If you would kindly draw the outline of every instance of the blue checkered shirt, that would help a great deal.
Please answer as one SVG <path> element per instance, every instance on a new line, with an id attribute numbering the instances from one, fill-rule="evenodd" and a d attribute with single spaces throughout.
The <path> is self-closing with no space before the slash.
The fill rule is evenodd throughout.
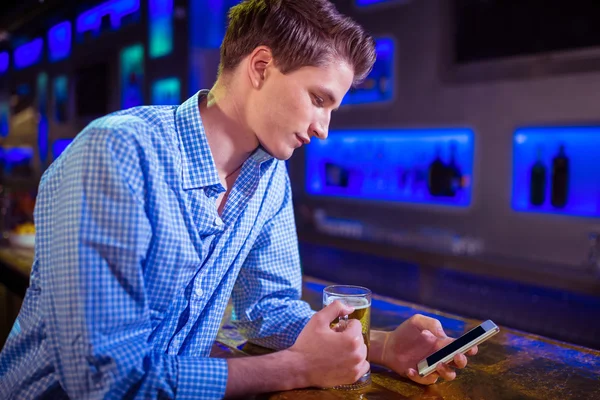
<path id="1" fill-rule="evenodd" d="M 274 349 L 289 348 L 314 312 L 301 299 L 301 273 L 288 174 L 285 165 L 258 148 L 243 166 L 221 216 L 217 213 L 216 198 L 223 191 L 203 128 L 198 103 L 203 90 L 180 106 L 146 106 L 120 111 L 92 122 L 47 170 L 40 183 L 35 214 L 37 232 L 35 255 L 30 284 L 21 311 L 0 357 L 0 399 L 65 398 L 214 399 L 224 396 L 228 373 L 227 360 L 209 358 L 228 300 L 232 299 L 236 324 L 249 341 Z"/>

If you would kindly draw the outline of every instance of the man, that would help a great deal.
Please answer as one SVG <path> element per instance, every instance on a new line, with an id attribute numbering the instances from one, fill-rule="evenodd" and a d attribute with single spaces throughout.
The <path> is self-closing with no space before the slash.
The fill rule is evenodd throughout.
<path id="1" fill-rule="evenodd" d="M 373 40 L 357 24 L 339 14 L 327 0 L 247 0 L 231 10 L 228 29 L 222 47 L 219 77 L 211 91 L 201 91 L 179 107 L 140 107 L 114 113 L 91 123 L 48 170 L 41 181 L 36 210 L 37 244 L 30 286 L 18 319 L 0 358 L 0 398 L 144 398 L 209 399 L 313 386 L 326 387 L 353 382 L 369 369 L 369 361 L 384 365 L 419 383 L 432 384 L 439 375 L 450 380 L 456 376 L 451 367 L 443 366 L 425 380 L 414 374 L 417 361 L 449 341 L 437 320 L 417 315 L 392 333 L 372 332 L 372 352 L 368 362 L 359 324 L 355 320 L 342 333 L 329 329 L 329 322 L 353 310 L 336 301 L 316 314 L 301 299 L 301 277 L 289 182 L 284 162 L 295 149 L 315 138 L 326 139 L 331 115 L 353 83 L 363 80 L 375 61 Z M 229 298 L 233 301 L 238 328 L 250 341 L 279 351 L 268 355 L 230 360 L 208 358 Z M 467 364 L 462 354 L 453 360 L 460 369 Z"/>

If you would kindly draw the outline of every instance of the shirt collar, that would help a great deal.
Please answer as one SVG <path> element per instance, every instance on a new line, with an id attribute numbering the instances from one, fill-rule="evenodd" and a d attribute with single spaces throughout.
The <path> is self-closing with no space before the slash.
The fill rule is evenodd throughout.
<path id="1" fill-rule="evenodd" d="M 222 187 L 202 122 L 199 107 L 199 100 L 210 92 L 208 89 L 202 89 L 178 107 L 176 113 L 176 124 L 181 143 L 183 179 L 183 189 L 189 189 L 200 188 L 218 185 Z M 260 165 L 274 158 L 261 146 L 253 152 L 248 161 Z"/>
<path id="2" fill-rule="evenodd" d="M 183 189 L 190 189 L 199 188 L 217 185 L 221 185 L 215 163 L 212 155 L 201 119 L 199 107 L 199 99 L 208 94 L 209 90 L 201 90 L 194 95 L 178 107 L 176 113 L 176 124 L 181 143 L 183 179 Z"/>

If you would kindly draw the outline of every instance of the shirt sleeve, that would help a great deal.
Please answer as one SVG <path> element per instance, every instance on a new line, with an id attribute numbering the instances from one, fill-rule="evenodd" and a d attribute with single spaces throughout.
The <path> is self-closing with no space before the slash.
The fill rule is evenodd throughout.
<path id="1" fill-rule="evenodd" d="M 43 288 L 47 318 L 46 335 L 51 344 L 53 360 L 62 387 L 71 398 L 215 399 L 224 397 L 228 373 L 226 360 L 220 359 L 182 357 L 154 351 L 149 341 L 151 326 L 144 280 L 144 262 L 152 237 L 152 228 L 144 208 L 155 206 L 152 199 L 144 200 L 147 182 L 144 177 L 149 168 L 143 148 L 131 129 L 97 128 L 82 131 L 65 156 L 57 161 L 63 163 L 60 174 L 47 182 L 42 181 L 36 216 L 40 245 L 38 249 L 47 287 Z"/>
<path id="2" fill-rule="evenodd" d="M 280 163 L 277 168 L 282 168 L 280 179 L 285 181 L 284 197 L 280 207 L 275 214 L 262 229 L 240 272 L 234 288 L 232 296 L 234 311 L 232 322 L 250 342 L 276 350 L 284 349 L 293 345 L 297 337 L 314 313 L 309 304 L 301 300 L 302 288 L 302 274 L 298 246 L 298 241 L 294 217 L 290 181 L 284 164 Z"/>

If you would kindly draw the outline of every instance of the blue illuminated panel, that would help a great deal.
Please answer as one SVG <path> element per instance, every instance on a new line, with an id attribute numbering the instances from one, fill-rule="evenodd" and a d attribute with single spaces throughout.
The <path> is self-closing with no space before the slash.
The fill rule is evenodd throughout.
<path id="1" fill-rule="evenodd" d="M 8 70 L 10 57 L 8 52 L 0 52 L 0 75 L 6 73 Z"/>
<path id="2" fill-rule="evenodd" d="M 72 24 L 67 20 L 52 27 L 48 33 L 49 57 L 50 61 L 55 62 L 66 58 L 70 55 L 72 43 Z"/>
<path id="3" fill-rule="evenodd" d="M 115 30 L 119 29 L 122 22 L 122 18 L 128 15 L 133 14 L 138 12 L 140 7 L 140 0 L 109 0 L 102 4 L 82 13 L 77 17 L 76 28 L 78 34 L 82 34 L 87 31 L 100 31 L 101 23 L 103 17 L 108 15 L 110 17 L 111 27 Z"/>
<path id="4" fill-rule="evenodd" d="M 306 148 L 306 192 L 313 195 L 351 198 L 365 200 L 379 200 L 396 202 L 433 204 L 466 207 L 471 203 L 474 148 L 474 133 L 469 129 L 450 129 L 347 130 L 331 132 L 326 141 L 315 140 Z"/>
<path id="5" fill-rule="evenodd" d="M 0 101 L 0 137 L 5 137 L 8 135 L 9 131 L 9 127 L 10 109 L 8 101 Z"/>
<path id="6" fill-rule="evenodd" d="M 225 34 L 227 19 L 227 14 L 230 8 L 240 3 L 242 0 L 191 0 L 190 8 L 192 19 L 195 23 L 191 25 L 190 40 L 191 48 L 214 49 L 219 49 Z"/>
<path id="7" fill-rule="evenodd" d="M 124 109 L 144 104 L 143 86 L 144 78 L 144 48 L 140 43 L 126 48 L 121 51 L 120 60 L 121 88 L 121 107 Z"/>
<path id="8" fill-rule="evenodd" d="M 375 5 L 390 3 L 407 3 L 411 1 L 412 0 L 355 0 L 355 3 L 357 7 L 366 7 L 370 6 Z"/>
<path id="9" fill-rule="evenodd" d="M 15 68 L 22 69 L 33 65 L 41 61 L 42 57 L 43 49 L 43 38 L 37 38 L 20 46 L 15 50 L 14 55 L 14 60 Z"/>
<path id="10" fill-rule="evenodd" d="M 167 78 L 155 81 L 152 86 L 152 104 L 157 105 L 175 105 L 180 103 L 180 80 L 175 77 Z"/>
<path id="11" fill-rule="evenodd" d="M 67 99 L 68 95 L 68 79 L 66 75 L 62 75 L 54 78 L 53 88 L 54 104 L 54 117 L 55 121 L 63 123 L 68 120 L 68 103 Z"/>
<path id="12" fill-rule="evenodd" d="M 598 127 L 560 127 L 526 128 L 519 129 L 514 133 L 513 156 L 513 183 L 512 204 L 513 210 L 525 212 L 552 213 L 592 217 L 600 217 L 600 164 L 598 156 L 600 152 L 600 126 Z"/>
<path id="13" fill-rule="evenodd" d="M 56 160 L 68 146 L 72 143 L 73 139 L 57 139 L 59 140 L 55 140 L 53 144 L 52 149 L 53 160 Z"/>
<path id="14" fill-rule="evenodd" d="M 376 40 L 376 46 L 377 58 L 372 70 L 366 79 L 358 87 L 350 89 L 342 101 L 341 105 L 372 103 L 389 101 L 393 99 L 394 83 L 394 73 L 395 69 L 394 65 L 395 47 L 393 39 L 389 38 L 381 38 Z"/>
<path id="15" fill-rule="evenodd" d="M 150 58 L 156 58 L 168 55 L 172 52 L 173 48 L 173 0 L 149 0 L 149 16 L 150 22 L 149 27 L 150 31 L 149 38 L 149 54 Z"/>
<path id="16" fill-rule="evenodd" d="M 8 148 L 1 148 L 0 151 L 4 165 L 5 172 L 9 174 L 13 172 L 13 168 L 18 166 L 22 166 L 30 163 L 33 156 L 33 149 L 30 147 L 12 147 Z"/>

